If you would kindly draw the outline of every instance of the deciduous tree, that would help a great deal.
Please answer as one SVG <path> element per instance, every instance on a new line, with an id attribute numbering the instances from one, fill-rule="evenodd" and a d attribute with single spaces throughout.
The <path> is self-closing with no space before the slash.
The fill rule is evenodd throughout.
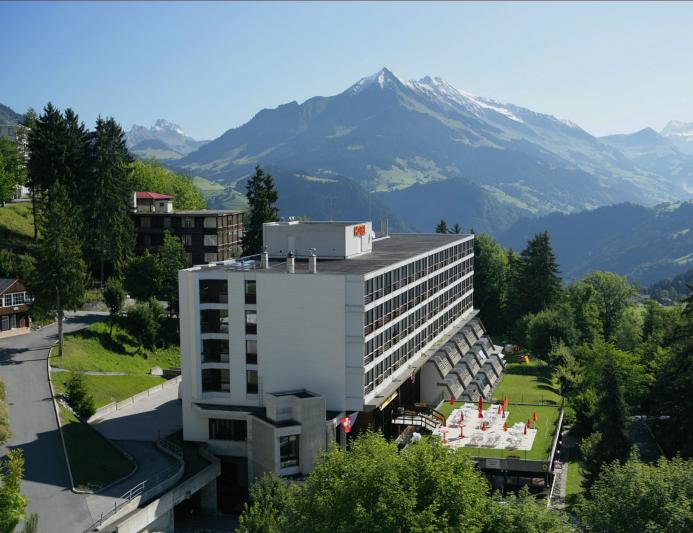
<path id="1" fill-rule="evenodd" d="M 612 340 L 622 316 L 626 308 L 629 304 L 629 298 L 636 293 L 635 288 L 627 282 L 626 277 L 610 272 L 595 271 L 584 278 L 583 282 L 591 286 L 595 289 L 604 336 L 607 341 Z"/>
<path id="2" fill-rule="evenodd" d="M 109 310 L 110 326 L 110 330 L 109 335 L 112 336 L 113 327 L 116 320 L 121 312 L 127 296 L 122 279 L 117 277 L 111 277 L 106 282 L 103 293 L 104 300 Z"/>
<path id="3" fill-rule="evenodd" d="M 21 483 L 24 473 L 24 459 L 22 450 L 18 448 L 9 451 L 3 460 L 0 461 L 0 532 L 7 533 L 13 532 L 18 523 L 23 519 L 28 502 L 26 498 L 21 492 Z"/>

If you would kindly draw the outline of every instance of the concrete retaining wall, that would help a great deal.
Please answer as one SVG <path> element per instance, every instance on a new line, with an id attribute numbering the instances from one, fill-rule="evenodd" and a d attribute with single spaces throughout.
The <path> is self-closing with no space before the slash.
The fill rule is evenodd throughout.
<path id="1" fill-rule="evenodd" d="M 178 387 L 182 378 L 179 374 L 178 376 L 168 380 L 162 383 L 119 402 L 112 402 L 102 407 L 98 408 L 93 416 L 89 418 L 88 422 L 91 423 L 100 419 L 107 415 L 132 405 L 141 400 L 149 397 L 152 395 L 172 387 Z"/>

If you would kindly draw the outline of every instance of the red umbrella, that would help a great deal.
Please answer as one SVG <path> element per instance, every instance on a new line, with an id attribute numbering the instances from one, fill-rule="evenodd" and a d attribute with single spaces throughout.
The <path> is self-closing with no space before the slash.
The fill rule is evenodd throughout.
<path id="1" fill-rule="evenodd" d="M 531 423 L 530 419 L 528 419 L 527 424 L 528 429 L 531 429 Z"/>
<path id="2" fill-rule="evenodd" d="M 501 414 L 502 411 L 501 406 L 502 405 L 498 405 L 497 414 Z"/>
<path id="3" fill-rule="evenodd" d="M 454 397 L 451 397 L 450 400 L 450 406 L 454 407 L 455 401 Z"/>
<path id="4" fill-rule="evenodd" d="M 507 421 L 506 421 L 503 426 L 503 431 L 506 432 L 507 432 L 508 427 L 507 425 Z"/>
<path id="5" fill-rule="evenodd" d="M 525 425 L 524 430 L 523 434 L 524 433 L 525 436 L 527 433 L 527 425 Z"/>
<path id="6" fill-rule="evenodd" d="M 480 397 L 478 401 L 478 416 L 479 418 L 483 418 L 483 399 Z"/>
<path id="7" fill-rule="evenodd" d="M 532 419 L 535 423 L 537 421 L 537 417 L 536 412 L 533 412 Z"/>
<path id="8" fill-rule="evenodd" d="M 482 431 L 486 431 L 487 428 L 486 423 L 487 422 L 483 422 L 482 427 L 481 426 Z"/>

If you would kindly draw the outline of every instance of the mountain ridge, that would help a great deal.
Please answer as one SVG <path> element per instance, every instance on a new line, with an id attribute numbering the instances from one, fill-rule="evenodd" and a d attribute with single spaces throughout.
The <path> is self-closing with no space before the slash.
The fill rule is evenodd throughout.
<path id="1" fill-rule="evenodd" d="M 179 125 L 164 119 L 157 119 L 152 127 L 147 127 L 135 124 L 126 133 L 126 141 L 131 152 L 141 158 L 155 158 L 163 160 L 177 159 L 190 153 L 202 146 L 209 141 L 198 141 L 187 135 Z"/>

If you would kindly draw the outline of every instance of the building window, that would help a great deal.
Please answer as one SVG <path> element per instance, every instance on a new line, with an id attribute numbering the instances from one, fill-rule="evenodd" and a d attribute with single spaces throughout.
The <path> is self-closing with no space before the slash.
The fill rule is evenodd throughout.
<path id="1" fill-rule="evenodd" d="M 212 246 L 216 247 L 218 245 L 218 241 L 217 236 L 216 234 L 211 235 L 207 234 L 208 235 L 204 235 L 204 246 Z"/>
<path id="2" fill-rule="evenodd" d="M 192 234 L 185 234 L 181 235 L 181 241 L 183 245 L 189 247 L 193 245 L 193 238 Z"/>
<path id="3" fill-rule="evenodd" d="M 245 280 L 245 304 L 256 304 L 256 280 Z"/>
<path id="4" fill-rule="evenodd" d="M 257 340 L 246 340 L 246 364 L 257 364 Z"/>
<path id="5" fill-rule="evenodd" d="M 199 282 L 199 299 L 201 304 L 210 303 L 228 303 L 228 284 L 226 280 L 208 279 L 201 279 Z"/>
<path id="6" fill-rule="evenodd" d="M 217 226 L 217 222 L 216 217 L 205 217 L 204 220 L 204 228 L 216 228 Z"/>
<path id="7" fill-rule="evenodd" d="M 151 222 L 149 217 L 141 217 L 140 220 L 140 227 L 143 228 L 150 228 Z"/>
<path id="8" fill-rule="evenodd" d="M 218 254 L 216 253 L 205 253 L 204 255 L 204 259 L 206 263 L 209 263 L 214 262 L 218 260 Z"/>
<path id="9" fill-rule="evenodd" d="M 201 333 L 228 333 L 229 320 L 227 310 L 209 309 L 200 311 L 200 317 Z"/>
<path id="10" fill-rule="evenodd" d="M 257 370 L 247 370 L 246 372 L 247 394 L 258 394 L 258 375 Z"/>
<path id="11" fill-rule="evenodd" d="M 257 334 L 257 315 L 256 311 L 247 310 L 245 315 L 246 317 L 246 334 L 253 334 L 253 335 Z"/>
<path id="12" fill-rule="evenodd" d="M 219 440 L 238 441 L 245 442 L 247 439 L 247 426 L 245 420 L 209 419 L 209 440 Z"/>
<path id="13" fill-rule="evenodd" d="M 192 217 L 183 217 L 181 223 L 182 228 L 191 229 L 195 227 L 194 218 Z"/>
<path id="14" fill-rule="evenodd" d="M 202 392 L 230 392 L 230 373 L 228 369 L 202 369 Z"/>
<path id="15" fill-rule="evenodd" d="M 283 436 L 279 438 L 280 456 L 280 468 L 285 468 L 297 466 L 299 465 L 299 435 L 290 435 L 288 436 Z"/>
<path id="16" fill-rule="evenodd" d="M 229 362 L 229 345 L 228 341 L 219 339 L 204 339 L 202 342 L 202 363 Z"/>

